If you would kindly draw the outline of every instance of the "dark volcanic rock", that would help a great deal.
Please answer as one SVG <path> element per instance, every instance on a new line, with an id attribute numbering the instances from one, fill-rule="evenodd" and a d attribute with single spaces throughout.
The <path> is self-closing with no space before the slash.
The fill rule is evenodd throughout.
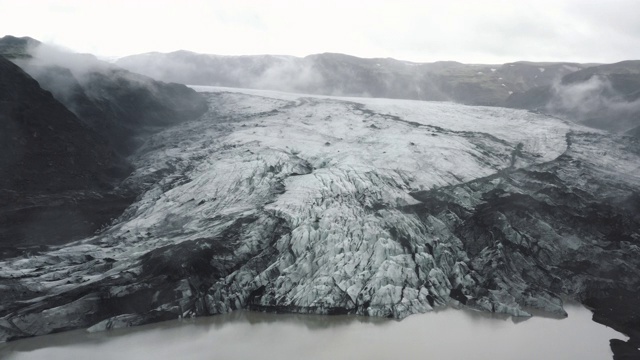
<path id="1" fill-rule="evenodd" d="M 607 289 L 599 292 L 591 297 L 587 297 L 583 302 L 588 306 L 594 310 L 593 320 L 597 322 L 613 328 L 630 336 L 630 339 L 626 342 L 616 339 L 611 339 L 611 347 L 614 353 L 614 359 L 636 359 L 640 358 L 640 309 L 637 308 L 640 301 L 640 292 L 636 289 L 629 290 L 618 287 L 611 289 Z"/>
<path id="2" fill-rule="evenodd" d="M 125 182 L 145 191 L 111 226 L 95 236 L 51 250 L 33 247 L 0 262 L 0 339 L 7 340 L 81 327 L 98 330 L 142 324 L 163 319 L 224 313 L 238 308 L 321 314 L 353 314 L 399 318 L 449 305 L 517 316 L 530 316 L 529 307 L 564 316 L 563 296 L 592 306 L 596 319 L 633 337 L 628 344 L 612 343 L 617 352 L 630 350 L 637 340 L 636 292 L 640 285 L 640 180 L 635 171 L 640 160 L 640 142 L 631 136 L 615 136 L 533 113 L 500 108 L 475 108 L 455 104 L 364 99 L 347 101 L 265 93 L 259 96 L 219 91 L 208 95 L 213 110 L 197 120 L 169 128 L 152 136 L 132 159 L 137 169 Z"/>
<path id="3" fill-rule="evenodd" d="M 0 244 L 5 254 L 20 253 L 14 246 L 49 245 L 63 243 L 90 235 L 121 214 L 136 196 L 135 190 L 116 186 L 132 171 L 125 158 L 144 142 L 144 137 L 163 128 L 196 118 L 207 110 L 206 101 L 199 94 L 183 85 L 161 83 L 102 62 L 90 55 L 70 54 L 44 45 L 33 39 L 6 36 L 0 39 L 0 53 L 8 55 L 30 75 L 2 57 L 0 80 L 1 119 L 0 124 L 0 196 L 7 201 L 0 206 Z"/>
<path id="4" fill-rule="evenodd" d="M 5 189 L 22 192 L 58 192 L 68 190 L 80 190 L 106 188 L 113 180 L 123 176 L 128 170 L 123 159 L 114 154 L 101 137 L 85 125 L 48 92 L 40 88 L 39 84 L 15 65 L 4 58 L 0 58 L 0 123 L 1 129 L 0 186 Z"/>
<path id="5" fill-rule="evenodd" d="M 99 60 L 92 55 L 68 53 L 30 39 L 6 36 L 0 39 L 0 54 L 7 55 L 18 50 L 29 56 L 13 57 L 13 61 L 38 81 L 42 88 L 51 92 L 53 96 L 108 142 L 111 147 L 121 155 L 130 155 L 142 142 L 141 138 L 162 128 L 196 118 L 203 114 L 207 109 L 206 101 L 199 94 L 183 85 L 156 81 L 145 76 L 133 73 Z"/>
<path id="6" fill-rule="evenodd" d="M 105 140 L 81 121 L 27 74 L 14 64 L 0 56 L 0 196 L 3 200 L 0 207 L 0 237 L 2 246 L 11 246 L 24 243 L 50 244 L 69 240 L 66 236 L 72 234 L 86 236 L 123 209 L 122 205 L 114 206 L 121 201 L 119 196 L 106 194 L 114 185 L 131 171 L 130 165 L 110 148 Z M 101 206 L 90 204 L 104 197 L 97 193 L 105 193 L 105 198 L 110 198 L 100 212 L 86 212 L 80 209 Z M 78 203 L 88 205 L 84 207 L 78 207 Z"/>

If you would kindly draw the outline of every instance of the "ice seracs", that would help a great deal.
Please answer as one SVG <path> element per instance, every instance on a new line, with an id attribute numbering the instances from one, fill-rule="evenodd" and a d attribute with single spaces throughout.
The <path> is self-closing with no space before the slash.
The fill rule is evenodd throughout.
<path id="1" fill-rule="evenodd" d="M 72 327 L 91 326 L 94 330 L 133 325 L 168 318 L 221 313 L 241 308 L 330 314 L 347 313 L 398 318 L 450 304 L 526 317 L 532 307 L 564 315 L 559 295 L 580 295 L 595 289 L 615 265 L 612 249 L 598 250 L 607 265 L 586 276 L 578 271 L 581 261 L 590 261 L 586 251 L 605 241 L 608 225 L 589 224 L 589 211 L 603 211 L 608 192 L 624 200 L 638 185 L 638 179 L 628 171 L 639 157 L 631 142 L 623 146 L 599 132 L 526 111 L 418 101 L 310 96 L 273 92 L 199 87 L 207 92 L 210 111 L 199 119 L 163 131 L 151 137 L 132 159 L 137 169 L 125 184 L 140 189 L 144 194 L 108 229 L 89 239 L 25 259 L 6 259 L 0 266 L 1 285 L 0 292 L 16 301 L 1 303 L 0 340 L 66 329 L 69 316 L 76 319 Z M 625 162 L 598 167 L 591 144 L 597 140 Z M 623 216 L 618 202 L 611 203 L 608 217 Z M 637 234 L 634 219 L 624 235 Z M 637 269 L 637 261 L 624 258 L 625 266 Z M 594 233 L 580 231 L 583 221 Z M 573 284 L 576 276 L 583 276 L 579 285 Z"/>

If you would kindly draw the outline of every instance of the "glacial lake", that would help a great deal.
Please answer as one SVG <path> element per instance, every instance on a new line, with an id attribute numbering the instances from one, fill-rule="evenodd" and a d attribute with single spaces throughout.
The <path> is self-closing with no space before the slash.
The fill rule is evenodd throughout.
<path id="1" fill-rule="evenodd" d="M 302 359 L 367 359 L 553 359 L 612 359 L 609 343 L 610 338 L 628 339 L 624 335 L 591 320 L 591 312 L 578 304 L 564 307 L 570 316 L 564 320 L 538 316 L 522 321 L 515 321 L 511 318 L 463 310 L 448 309 L 430 313 L 411 316 L 401 321 L 353 316 L 333 316 L 272 314 L 244 311 L 204 318 L 171 321 L 138 327 L 95 333 L 79 330 L 0 344 L 0 359 L 15 360 L 40 359 L 54 360 L 69 359 L 165 360 L 184 359 L 196 360 L 227 359 L 295 360 Z"/>

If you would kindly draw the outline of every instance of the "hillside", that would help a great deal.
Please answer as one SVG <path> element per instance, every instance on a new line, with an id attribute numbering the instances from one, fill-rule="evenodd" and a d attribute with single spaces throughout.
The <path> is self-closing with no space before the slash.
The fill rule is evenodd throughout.
<path id="1" fill-rule="evenodd" d="M 165 127 L 196 118 L 206 111 L 207 105 L 201 95 L 183 85 L 162 83 L 141 75 L 134 74 L 98 60 L 91 55 L 73 54 L 51 48 L 32 39 L 6 36 L 0 39 L 0 53 L 12 57 L 10 62 L 1 55 L 0 83 L 2 110 L 0 125 L 1 154 L 0 173 L 0 256 L 36 251 L 39 247 L 67 242 L 88 236 L 121 214 L 136 196 L 138 190 L 119 186 L 133 169 L 125 158 L 144 142 L 144 137 Z"/>
<path id="2" fill-rule="evenodd" d="M 0 339 L 12 339 L 89 326 L 96 331 L 183 317 L 219 314 L 239 309 L 324 314 L 351 314 L 398 318 L 451 306 L 527 318 L 533 309 L 563 317 L 563 297 L 591 305 L 599 321 L 633 336 L 627 347 L 637 343 L 637 308 L 640 264 L 638 203 L 640 144 L 632 137 L 620 137 L 546 116 L 520 110 L 407 100 L 326 98 L 266 91 L 209 89 L 210 112 L 197 120 L 168 128 L 152 136 L 132 159 L 136 170 L 127 181 L 134 184 L 150 184 L 122 216 L 98 235 L 28 258 L 7 259 L 0 263 Z"/>
<path id="3" fill-rule="evenodd" d="M 562 318 L 566 299 L 587 305 L 597 321 L 629 336 L 629 341 L 612 340 L 614 356 L 637 358 L 640 346 L 640 177 L 640 140 L 636 112 L 639 62 L 598 65 L 519 62 L 501 65 L 471 65 L 448 61 L 422 64 L 389 59 L 367 59 L 328 53 L 299 58 L 287 56 L 215 56 L 182 52 L 135 55 L 110 65 L 89 54 L 67 53 L 29 38 L 0 38 L 0 66 L 0 342 L 80 328 L 99 331 L 172 319 L 221 314 L 240 309 L 275 312 L 360 315 L 401 319 L 410 315 L 453 307 L 523 319 L 539 314 Z M 518 106 L 528 110 L 504 108 L 496 105 Z M 175 82 L 201 84 L 191 88 Z"/>
<path id="4" fill-rule="evenodd" d="M 160 80 L 195 85 L 206 85 L 277 90 L 327 95 L 377 97 L 423 100 L 452 101 L 474 105 L 502 105 L 511 93 L 525 91 L 533 87 L 549 84 L 555 79 L 584 67 L 584 65 L 571 63 L 543 63 L 519 62 L 501 65 L 473 65 L 454 62 L 416 63 L 391 59 L 367 59 L 341 54 L 328 53 L 312 55 L 303 58 L 267 55 L 255 56 L 224 56 L 200 54 L 184 51 L 170 53 L 150 53 L 130 56 L 119 59 L 116 64 L 122 67 Z"/>
<path id="5" fill-rule="evenodd" d="M 84 122 L 107 140 L 116 151 L 123 155 L 129 155 L 140 144 L 139 137 L 156 131 L 160 128 L 198 117 L 206 111 L 206 103 L 197 93 L 183 85 L 156 81 L 145 76 L 133 73 L 99 60 L 92 55 L 69 53 L 38 42 L 29 38 L 17 38 L 6 36 L 0 39 L 0 55 L 9 56 L 16 52 L 28 55 L 11 58 L 14 62 L 40 83 L 41 87 L 48 91 Z"/>
<path id="6" fill-rule="evenodd" d="M 521 93 L 514 94 L 507 100 L 506 105 L 510 107 L 537 110 L 568 118 L 574 121 L 597 128 L 618 132 L 627 132 L 631 135 L 635 135 L 640 124 L 640 61 L 625 61 L 618 63 L 591 67 L 568 74 L 552 85 L 537 87 Z"/>
<path id="7" fill-rule="evenodd" d="M 14 64 L 0 56 L 0 199 L 0 249 L 5 248 L 8 252 L 17 245 L 65 242 L 79 234 L 86 235 L 124 210 L 118 196 L 107 194 L 116 182 L 128 175 L 131 170 L 130 165 L 109 146 L 106 140 L 86 125 L 27 74 Z M 104 204 L 99 204 L 100 198 L 104 198 Z"/>

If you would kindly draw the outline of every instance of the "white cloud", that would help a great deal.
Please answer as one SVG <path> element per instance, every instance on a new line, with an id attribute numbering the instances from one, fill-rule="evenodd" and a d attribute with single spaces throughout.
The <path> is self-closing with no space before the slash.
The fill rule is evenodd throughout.
<path id="1" fill-rule="evenodd" d="M 304 55 L 323 52 L 338 52 L 367 57 L 389 57 L 417 61 L 456 60 L 464 62 L 503 62 L 527 59 L 534 60 L 597 62 L 610 62 L 640 57 L 640 26 L 635 17 L 640 11 L 640 0 L 581 0 L 531 1 L 469 0 L 428 1 L 341 0 L 308 1 L 302 0 L 132 1 L 110 0 L 75 1 L 31 0 L 0 0 L 0 14 L 4 15 L 0 27 L 0 34 L 25 35 L 80 51 L 106 55 L 123 55 L 151 51 L 170 51 L 182 49 L 206 53 L 229 54 L 257 54 L 262 53 Z"/>

